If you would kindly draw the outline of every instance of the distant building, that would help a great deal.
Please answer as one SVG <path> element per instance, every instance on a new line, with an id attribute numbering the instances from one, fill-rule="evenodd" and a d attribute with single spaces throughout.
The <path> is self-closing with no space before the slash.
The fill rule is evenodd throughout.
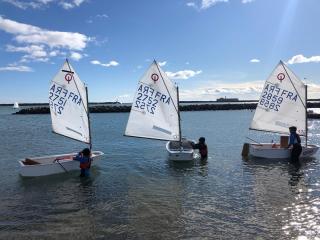
<path id="1" fill-rule="evenodd" d="M 225 98 L 219 98 L 215 101 L 220 102 L 237 102 L 240 100 L 237 98 L 229 98 L 223 97 Z"/>

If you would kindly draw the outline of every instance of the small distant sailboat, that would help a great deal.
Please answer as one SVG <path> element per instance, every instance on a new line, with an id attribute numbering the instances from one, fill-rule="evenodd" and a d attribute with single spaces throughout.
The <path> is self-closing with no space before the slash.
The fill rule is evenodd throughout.
<path id="1" fill-rule="evenodd" d="M 186 139 L 182 139 L 181 134 L 178 86 L 177 88 L 160 67 L 156 61 L 154 61 L 138 83 L 138 87 L 133 101 L 128 121 L 125 132 L 125 136 L 145 138 L 161 140 L 170 140 L 166 145 L 170 160 L 179 161 L 188 161 L 193 160 L 194 156 L 193 155 L 194 151 L 190 141 Z"/>
<path id="2" fill-rule="evenodd" d="M 49 93 L 49 101 L 52 124 L 53 132 L 60 135 L 79 141 L 83 142 L 90 145 L 90 149 L 92 148 L 90 123 L 88 101 L 88 93 L 87 88 L 83 82 L 80 79 L 68 61 L 67 59 L 63 66 L 51 82 Z M 63 154 L 39 157 L 28 158 L 19 161 L 20 165 L 20 175 L 31 177 L 38 176 L 42 176 L 66 172 L 79 169 L 79 162 L 72 159 L 78 153 L 69 153 L 67 154 Z M 104 153 L 100 151 L 92 151 L 92 166 Z"/>
<path id="3" fill-rule="evenodd" d="M 19 109 L 20 108 L 18 102 L 15 102 L 12 108 L 15 109 Z"/>
<path id="4" fill-rule="evenodd" d="M 250 155 L 254 157 L 273 159 L 281 159 L 290 158 L 291 150 L 287 148 L 288 141 L 289 127 L 293 126 L 297 127 L 297 133 L 301 136 L 305 136 L 305 144 L 302 148 L 301 157 L 309 157 L 314 155 L 318 151 L 319 146 L 308 143 L 307 109 L 307 86 L 281 61 L 279 63 L 266 81 L 255 112 L 250 128 L 252 130 L 270 132 L 287 135 L 288 136 L 281 136 L 280 143 L 245 143 L 242 154 L 243 156 Z"/>

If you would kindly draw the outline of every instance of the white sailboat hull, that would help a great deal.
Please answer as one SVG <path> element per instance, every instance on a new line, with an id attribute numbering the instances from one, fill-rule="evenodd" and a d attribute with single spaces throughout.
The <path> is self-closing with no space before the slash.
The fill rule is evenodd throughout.
<path id="1" fill-rule="evenodd" d="M 44 156 L 40 157 L 28 158 L 28 160 L 19 160 L 20 168 L 20 175 L 24 177 L 34 177 L 51 175 L 56 174 L 63 173 L 81 169 L 79 168 L 80 164 L 79 161 L 73 160 L 73 156 L 77 156 L 77 153 L 71 153 L 67 154 L 64 154 Z M 104 153 L 100 151 L 92 151 L 92 166 L 96 165 L 97 160 L 99 160 Z"/>
<path id="2" fill-rule="evenodd" d="M 252 143 L 253 144 L 249 144 L 249 155 L 259 158 L 276 159 L 286 159 L 290 158 L 291 154 L 291 149 L 285 148 L 281 148 L 280 149 L 279 144 L 267 143 L 256 144 Z M 302 152 L 300 156 L 300 158 L 310 157 L 314 155 L 318 150 L 320 146 L 314 145 L 308 145 L 307 147 L 303 146 L 302 147 Z"/>
<path id="3" fill-rule="evenodd" d="M 190 161 L 194 160 L 194 151 L 191 144 L 191 141 L 187 140 L 182 140 L 181 146 L 179 141 L 168 141 L 166 144 L 166 148 L 168 152 L 168 159 L 174 161 Z"/>

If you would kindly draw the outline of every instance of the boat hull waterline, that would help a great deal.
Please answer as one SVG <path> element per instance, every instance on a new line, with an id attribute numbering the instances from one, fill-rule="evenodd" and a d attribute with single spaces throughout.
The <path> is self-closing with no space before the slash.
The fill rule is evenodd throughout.
<path id="1" fill-rule="evenodd" d="M 291 154 L 291 149 L 285 148 L 280 148 L 279 146 L 272 143 L 262 143 L 260 144 L 252 143 L 250 144 L 249 145 L 249 155 L 259 158 L 280 159 L 286 159 L 290 158 Z M 319 147 L 320 146 L 310 144 L 306 147 L 307 146 L 302 146 L 302 152 L 300 156 L 300 158 L 304 158 L 311 157 L 318 151 Z"/>
<path id="2" fill-rule="evenodd" d="M 77 155 L 77 153 L 70 153 L 68 154 L 50 155 L 46 156 L 30 158 L 18 161 L 20 165 L 20 175 L 24 177 L 29 177 L 46 176 L 56 174 L 63 173 L 76 170 L 79 170 L 79 161 L 73 160 L 73 157 Z M 99 160 L 104 153 L 100 151 L 92 151 L 92 166 L 96 165 L 97 160 Z"/>

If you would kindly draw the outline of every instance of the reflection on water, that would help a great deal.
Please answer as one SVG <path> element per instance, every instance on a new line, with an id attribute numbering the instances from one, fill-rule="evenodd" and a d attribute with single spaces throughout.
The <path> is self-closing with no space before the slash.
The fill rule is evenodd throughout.
<path id="1" fill-rule="evenodd" d="M 289 185 L 291 186 L 291 190 L 295 195 L 295 201 L 294 201 L 283 208 L 283 211 L 279 215 L 283 220 L 283 224 L 282 229 L 287 236 L 293 235 L 299 236 L 299 239 L 316 239 L 319 235 L 319 222 L 320 218 L 318 213 L 319 211 L 320 200 L 319 195 L 317 188 L 319 184 L 316 179 L 310 178 L 310 176 L 314 170 L 312 166 L 316 165 L 316 159 L 310 159 L 309 161 L 299 164 L 291 165 L 288 170 L 290 178 L 289 181 Z"/>
<path id="2" fill-rule="evenodd" d="M 92 169 L 91 178 L 81 179 L 78 171 L 67 174 L 38 178 L 19 178 L 17 160 L 29 156 L 79 151 L 85 145 L 52 134 L 49 115 L 25 116 L 16 116 L 0 112 L 0 132 L 3 139 L 0 160 L 0 189 L 1 193 L 0 210 L 0 239 L 24 239 L 28 238 L 53 239 L 233 239 L 293 239 L 302 238 L 314 239 L 320 235 L 320 220 L 318 214 L 320 203 L 319 161 L 318 156 L 297 166 L 281 160 L 241 159 L 241 150 L 253 112 L 248 111 L 182 112 L 182 123 L 183 131 L 188 137 L 196 139 L 200 136 L 205 136 L 209 151 L 208 161 L 196 160 L 192 162 L 179 163 L 168 161 L 164 142 L 123 137 L 124 128 L 128 117 L 128 113 L 106 114 L 92 114 L 94 149 L 103 151 L 105 154 L 98 166 Z M 320 123 L 314 119 L 310 134 L 310 143 L 319 144 Z M 250 133 L 254 139 L 270 141 L 275 136 L 263 133 Z M 205 126 L 198 125 L 203 119 L 207 119 Z"/>
<path id="3" fill-rule="evenodd" d="M 314 187 L 318 188 L 319 184 L 317 179 L 310 178 L 310 174 L 314 172 L 314 166 L 318 165 L 316 158 L 310 158 L 295 164 L 292 164 L 287 161 L 275 160 L 270 161 L 262 159 L 258 159 L 261 161 L 252 161 L 245 162 L 250 169 L 255 171 L 255 181 L 254 187 L 256 208 L 260 211 L 272 211 L 274 214 L 274 219 L 269 221 L 278 221 L 282 229 L 273 229 L 279 233 L 273 235 L 284 238 L 314 239 L 319 235 L 319 226 L 320 219 L 318 214 L 320 202 L 319 193 Z M 310 180 L 315 183 L 310 185 Z M 265 174 L 267 170 L 267 175 Z"/>

